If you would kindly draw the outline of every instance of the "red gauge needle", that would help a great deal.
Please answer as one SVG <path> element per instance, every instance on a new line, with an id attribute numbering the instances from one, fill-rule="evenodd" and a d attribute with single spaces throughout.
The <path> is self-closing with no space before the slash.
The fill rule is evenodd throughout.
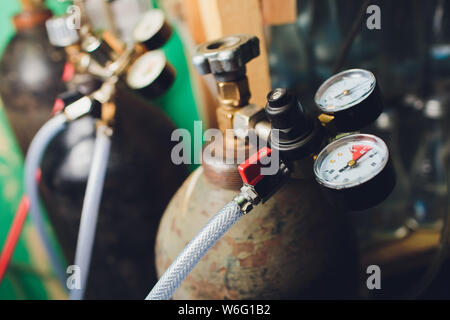
<path id="1" fill-rule="evenodd" d="M 364 145 L 354 145 L 351 150 L 352 152 L 352 160 L 355 161 L 356 161 L 372 149 L 372 147 Z"/>
<path id="2" fill-rule="evenodd" d="M 337 171 L 342 172 L 346 170 L 346 169 L 355 167 L 357 164 L 357 159 L 358 161 L 361 157 L 372 149 L 373 148 L 369 146 L 359 145 L 355 145 L 350 148 L 352 155 L 352 160 L 348 161 L 347 165 L 339 170 Z"/>

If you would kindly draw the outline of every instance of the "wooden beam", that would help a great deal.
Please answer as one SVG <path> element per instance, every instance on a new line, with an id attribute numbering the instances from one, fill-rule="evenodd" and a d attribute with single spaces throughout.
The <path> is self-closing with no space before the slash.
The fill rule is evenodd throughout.
<path id="1" fill-rule="evenodd" d="M 260 0 L 198 0 L 199 4 L 200 14 L 202 18 L 203 27 L 207 40 L 213 40 L 231 34 L 242 33 L 254 35 L 259 37 L 261 53 L 259 57 L 251 61 L 248 65 L 247 72 L 252 95 L 251 102 L 263 107 L 266 102 L 266 96 L 270 89 L 270 79 L 268 61 L 268 57 L 264 35 L 263 19 Z"/>
<path id="2" fill-rule="evenodd" d="M 261 4 L 264 24 L 271 25 L 276 25 L 292 23 L 296 21 L 297 17 L 297 0 L 261 0 Z"/>
<path id="3" fill-rule="evenodd" d="M 184 7 L 186 22 L 187 24 L 195 44 L 199 44 L 205 42 L 207 38 L 206 37 L 204 29 L 200 12 L 200 8 L 198 0 L 184 0 L 182 4 Z"/>

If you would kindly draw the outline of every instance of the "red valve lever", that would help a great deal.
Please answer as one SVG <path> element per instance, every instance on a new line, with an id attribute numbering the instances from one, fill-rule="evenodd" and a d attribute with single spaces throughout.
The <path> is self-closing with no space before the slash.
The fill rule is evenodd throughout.
<path id="1" fill-rule="evenodd" d="M 264 147 L 254 154 L 243 163 L 239 165 L 238 169 L 242 179 L 244 183 L 250 185 L 254 186 L 264 177 L 261 174 L 261 168 L 264 165 L 261 163 L 261 159 L 266 157 L 270 157 L 272 151 L 269 147 Z"/>

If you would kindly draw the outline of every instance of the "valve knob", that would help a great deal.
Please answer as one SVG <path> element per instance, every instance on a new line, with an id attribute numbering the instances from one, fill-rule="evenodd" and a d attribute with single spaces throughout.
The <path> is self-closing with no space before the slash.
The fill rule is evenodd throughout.
<path id="1" fill-rule="evenodd" d="M 243 163 L 239 165 L 238 169 L 242 179 L 244 183 L 253 186 L 254 186 L 264 177 L 261 173 L 261 169 L 264 165 L 261 159 L 267 158 L 271 156 L 272 151 L 269 147 L 264 147 L 250 157 Z"/>
<path id="2" fill-rule="evenodd" d="M 240 191 L 245 194 L 247 198 L 251 199 L 251 204 L 257 204 L 261 200 L 263 204 L 274 192 L 279 189 L 283 182 L 289 175 L 289 170 L 283 161 L 280 160 L 276 153 L 272 154 L 272 150 L 267 147 L 263 147 L 250 157 L 243 163 L 239 165 L 238 169 L 244 184 Z M 264 175 L 261 173 L 263 167 L 269 169 Z"/>
<path id="3" fill-rule="evenodd" d="M 196 48 L 196 52 L 192 60 L 194 65 L 200 74 L 204 75 L 211 73 L 214 75 L 217 81 L 234 81 L 240 79 L 245 76 L 246 64 L 260 54 L 259 45 L 259 40 L 257 37 L 244 34 L 235 34 L 212 41 L 201 44 Z"/>
<path id="4" fill-rule="evenodd" d="M 52 45 L 59 47 L 65 47 L 77 43 L 80 39 L 77 30 L 71 25 L 71 21 L 73 17 L 69 15 L 63 15 L 65 16 L 55 17 L 51 18 L 46 21 L 46 28 L 49 41 Z"/>

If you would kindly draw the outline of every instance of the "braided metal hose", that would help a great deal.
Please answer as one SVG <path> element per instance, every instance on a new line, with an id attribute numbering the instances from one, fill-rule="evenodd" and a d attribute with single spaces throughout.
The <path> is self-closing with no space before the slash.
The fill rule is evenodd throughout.
<path id="1" fill-rule="evenodd" d="M 237 202 L 233 200 L 228 203 L 212 218 L 208 222 L 202 229 L 189 243 L 178 256 L 165 272 L 146 298 L 146 300 L 168 300 L 170 298 L 181 283 L 192 270 L 200 260 L 209 250 L 234 224 L 240 218 L 244 215 L 240 207 Z"/>

